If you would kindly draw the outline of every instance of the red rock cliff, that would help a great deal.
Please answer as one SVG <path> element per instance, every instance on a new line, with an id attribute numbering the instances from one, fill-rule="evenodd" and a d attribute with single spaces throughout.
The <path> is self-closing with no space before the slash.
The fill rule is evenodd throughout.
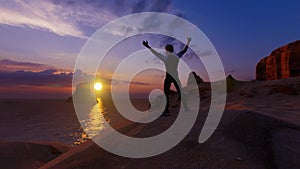
<path id="1" fill-rule="evenodd" d="M 257 64 L 256 69 L 256 79 L 259 80 L 271 80 L 300 76 L 300 40 L 291 43 L 285 46 L 279 48 L 273 51 L 270 55 L 270 56 L 264 58 Z"/>

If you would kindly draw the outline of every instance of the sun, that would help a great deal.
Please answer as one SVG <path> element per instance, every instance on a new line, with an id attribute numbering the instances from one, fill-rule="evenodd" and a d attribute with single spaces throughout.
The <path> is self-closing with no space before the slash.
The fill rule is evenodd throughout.
<path id="1" fill-rule="evenodd" d="M 94 89 L 98 91 L 102 90 L 103 86 L 102 83 L 98 82 L 97 81 L 94 85 Z"/>

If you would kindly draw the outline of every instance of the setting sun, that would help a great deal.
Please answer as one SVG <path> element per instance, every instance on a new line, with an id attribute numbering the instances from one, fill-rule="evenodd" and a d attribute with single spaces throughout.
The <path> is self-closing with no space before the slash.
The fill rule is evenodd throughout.
<path id="1" fill-rule="evenodd" d="M 101 84 L 103 83 L 97 82 L 94 84 L 94 89 L 98 91 L 102 90 L 103 85 Z"/>

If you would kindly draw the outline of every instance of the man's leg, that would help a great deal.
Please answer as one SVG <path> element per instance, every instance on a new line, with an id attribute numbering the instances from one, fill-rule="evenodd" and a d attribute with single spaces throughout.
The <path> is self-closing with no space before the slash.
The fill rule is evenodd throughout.
<path id="1" fill-rule="evenodd" d="M 167 74 L 165 79 L 164 82 L 164 93 L 166 97 L 166 105 L 164 110 L 163 115 L 169 114 L 169 109 L 168 111 L 169 105 L 169 97 L 170 89 L 172 81 L 171 76 Z"/>
<path id="2" fill-rule="evenodd" d="M 173 82 L 178 93 L 178 100 L 181 100 L 183 104 L 185 110 L 188 111 L 189 111 L 189 109 L 187 105 L 187 100 L 185 99 L 187 99 L 183 93 L 181 92 L 182 90 L 182 86 L 180 81 L 178 77 L 177 78 L 173 78 Z"/>

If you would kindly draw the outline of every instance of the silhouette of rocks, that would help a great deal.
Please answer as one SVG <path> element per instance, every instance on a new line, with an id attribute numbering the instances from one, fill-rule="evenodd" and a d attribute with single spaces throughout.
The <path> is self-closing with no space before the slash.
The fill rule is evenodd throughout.
<path id="1" fill-rule="evenodd" d="M 73 103 L 73 97 L 71 96 L 69 96 L 66 101 L 68 103 Z"/>
<path id="2" fill-rule="evenodd" d="M 189 75 L 187 83 L 188 86 L 193 84 L 193 82 L 192 78 L 194 77 L 198 85 L 199 84 L 203 82 L 204 82 L 202 78 L 195 73 L 197 72 L 192 71 L 194 72 L 190 72 Z"/>
<path id="3" fill-rule="evenodd" d="M 229 74 L 226 79 L 227 81 L 231 80 L 232 81 L 238 81 L 230 74 Z"/>
<path id="4" fill-rule="evenodd" d="M 230 74 L 231 75 L 228 75 L 226 79 L 227 87 L 227 91 L 230 92 L 234 89 L 234 87 L 240 82 L 238 81 Z"/>
<path id="5" fill-rule="evenodd" d="M 193 71 L 194 72 L 190 72 L 187 83 L 188 92 L 186 93 L 191 94 L 193 94 L 199 91 L 200 97 L 202 100 L 210 97 L 211 92 L 211 87 L 209 82 L 204 82 L 202 78 Z M 194 83 L 193 76 L 196 81 L 197 84 L 196 89 L 193 85 Z"/>
<path id="6" fill-rule="evenodd" d="M 75 99 L 77 103 L 92 104 L 96 104 L 97 102 L 96 97 L 93 95 L 91 91 L 92 89 L 91 85 L 88 83 L 81 83 L 76 86 L 76 90 L 73 95 L 73 100 Z"/>
<path id="7" fill-rule="evenodd" d="M 272 80 L 286 78 L 300 76 L 300 40 L 293 42 L 279 48 L 273 51 L 269 56 L 264 58 L 260 60 L 256 67 L 256 79 L 259 80 Z"/>

